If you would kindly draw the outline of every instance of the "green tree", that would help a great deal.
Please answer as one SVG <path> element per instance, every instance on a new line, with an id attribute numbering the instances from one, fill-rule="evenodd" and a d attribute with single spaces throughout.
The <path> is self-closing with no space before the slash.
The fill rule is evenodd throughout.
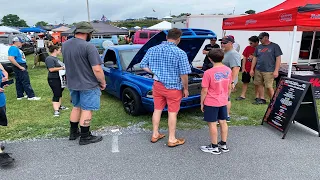
<path id="1" fill-rule="evenodd" d="M 248 10 L 244 13 L 249 14 L 255 14 L 257 12 L 254 10 L 250 10 L 252 9 Z"/>
<path id="2" fill-rule="evenodd" d="M 190 16 L 192 14 L 190 13 L 180 13 L 182 14 L 178 15 L 178 17 L 186 16 Z"/>
<path id="3" fill-rule="evenodd" d="M 49 23 L 42 21 L 40 21 L 36 23 L 35 26 L 47 26 L 48 24 Z"/>
<path id="4" fill-rule="evenodd" d="M 19 16 L 13 14 L 10 14 L 6 15 L 1 19 L 2 25 L 7 26 L 22 27 L 26 27 L 28 26 L 25 20 L 19 18 Z"/>
<path id="5" fill-rule="evenodd" d="M 116 22 L 112 22 L 111 24 L 118 27 L 124 27 L 131 28 L 137 26 L 142 27 L 146 26 L 144 27 L 149 27 L 154 25 L 162 21 L 160 20 L 141 20 L 139 21 L 128 21 Z"/>

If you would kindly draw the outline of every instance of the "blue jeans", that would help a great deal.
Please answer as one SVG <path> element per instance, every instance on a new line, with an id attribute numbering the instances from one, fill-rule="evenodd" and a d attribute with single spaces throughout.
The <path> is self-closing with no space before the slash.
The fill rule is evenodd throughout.
<path id="1" fill-rule="evenodd" d="M 30 98 L 35 97 L 35 95 L 30 83 L 29 75 L 27 69 L 27 65 L 25 64 L 19 64 L 25 68 L 25 71 L 20 70 L 20 69 L 15 66 L 13 66 L 13 70 L 15 74 L 15 78 L 16 80 L 15 85 L 16 83 L 16 88 L 17 98 L 21 98 L 24 97 L 24 93 L 25 91 L 29 99 Z"/>
<path id="2" fill-rule="evenodd" d="M 73 106 L 79 108 L 83 109 L 81 110 L 95 111 L 100 109 L 100 99 L 101 93 L 100 88 L 94 88 L 96 89 L 86 90 L 82 90 L 80 91 L 69 89 L 70 90 L 70 94 Z"/>

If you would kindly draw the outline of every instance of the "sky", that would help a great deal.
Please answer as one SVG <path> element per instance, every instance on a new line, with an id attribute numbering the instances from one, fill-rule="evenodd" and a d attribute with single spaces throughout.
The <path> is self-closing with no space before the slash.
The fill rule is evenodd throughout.
<path id="1" fill-rule="evenodd" d="M 181 13 L 202 14 L 215 14 L 222 13 L 226 14 L 233 13 L 235 7 L 235 14 L 241 14 L 250 9 L 260 12 L 270 8 L 284 1 L 285 0 L 211 0 L 207 1 L 193 0 L 137 0 L 133 1 L 125 0 L 88 0 L 89 2 L 90 20 L 100 20 L 103 14 L 108 19 L 113 21 L 118 20 L 124 20 L 130 18 L 142 18 L 146 16 L 151 17 L 149 16 L 160 18 L 170 15 L 178 15 Z M 0 0 L 0 20 L 4 15 L 11 14 L 15 14 L 26 21 L 29 26 L 33 26 L 37 21 L 44 21 L 51 24 L 64 23 L 70 24 L 81 21 L 88 20 L 87 7 L 87 0 L 30 0 Z"/>

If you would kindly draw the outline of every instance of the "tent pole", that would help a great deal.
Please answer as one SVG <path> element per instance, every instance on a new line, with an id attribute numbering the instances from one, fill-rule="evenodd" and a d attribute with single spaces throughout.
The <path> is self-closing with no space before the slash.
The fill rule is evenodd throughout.
<path id="1" fill-rule="evenodd" d="M 311 60 L 314 48 L 315 37 L 316 35 L 316 31 L 314 31 L 313 34 L 313 36 L 311 48 L 310 52 L 308 65 L 310 65 Z"/>
<path id="2" fill-rule="evenodd" d="M 287 75 L 290 79 L 291 77 L 292 69 L 292 65 L 294 57 L 294 51 L 295 47 L 294 44 L 295 46 L 296 36 L 297 30 L 297 26 L 294 26 L 293 34 L 292 43 L 292 48 L 291 55 L 289 63 L 288 75 Z"/>

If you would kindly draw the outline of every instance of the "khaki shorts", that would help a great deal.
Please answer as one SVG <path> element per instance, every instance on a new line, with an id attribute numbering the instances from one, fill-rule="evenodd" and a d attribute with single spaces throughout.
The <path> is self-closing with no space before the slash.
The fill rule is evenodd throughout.
<path id="1" fill-rule="evenodd" d="M 254 76 L 254 84 L 257 85 L 264 85 L 265 88 L 273 88 L 274 78 L 273 72 L 261 72 L 257 70 L 256 69 Z"/>

